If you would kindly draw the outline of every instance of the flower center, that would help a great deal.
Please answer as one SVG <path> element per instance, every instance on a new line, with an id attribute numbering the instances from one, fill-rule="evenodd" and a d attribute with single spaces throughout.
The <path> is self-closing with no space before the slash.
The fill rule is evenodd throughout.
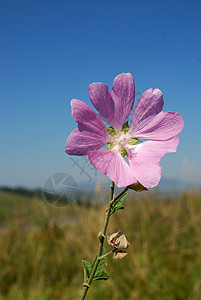
<path id="1" fill-rule="evenodd" d="M 138 139 L 134 138 L 128 133 L 129 127 L 127 121 L 123 126 L 121 132 L 117 132 L 116 134 L 115 130 L 111 127 L 106 127 L 109 134 L 112 138 L 110 142 L 107 145 L 107 150 L 110 150 L 114 148 L 120 152 L 122 156 L 127 157 L 128 157 L 128 155 L 127 150 L 133 146 L 141 142 Z"/>
<path id="2" fill-rule="evenodd" d="M 112 141 L 114 145 L 115 146 L 113 147 L 118 146 L 119 149 L 124 148 L 125 148 L 128 143 L 131 139 L 130 135 L 127 133 L 126 135 L 124 132 L 120 132 L 113 136 L 113 141 Z"/>

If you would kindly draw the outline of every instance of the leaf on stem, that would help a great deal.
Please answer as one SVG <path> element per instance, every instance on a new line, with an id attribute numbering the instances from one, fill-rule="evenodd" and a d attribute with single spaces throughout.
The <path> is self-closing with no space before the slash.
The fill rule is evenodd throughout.
<path id="1" fill-rule="evenodd" d="M 93 280 L 106 280 L 110 278 L 110 276 L 106 273 L 104 272 L 104 268 L 107 264 L 106 259 L 106 257 L 105 257 L 101 259 L 96 270 Z M 98 258 L 97 255 L 96 256 L 92 264 L 90 265 L 87 261 L 83 260 L 82 261 L 83 266 L 86 271 L 87 277 L 89 278 L 93 268 Z M 102 253 L 104 256 L 105 252 L 105 249 L 103 249 Z"/>
<path id="2" fill-rule="evenodd" d="M 128 194 L 129 193 L 124 193 L 124 194 L 120 196 L 118 200 L 113 203 L 111 209 L 111 214 L 115 212 L 117 210 L 124 209 L 124 206 L 122 204 Z"/>
<path id="3" fill-rule="evenodd" d="M 91 266 L 87 261 L 83 260 L 82 259 L 82 264 L 86 272 L 87 278 L 87 280 L 90 276 L 91 272 L 91 269 L 92 271 Z"/>

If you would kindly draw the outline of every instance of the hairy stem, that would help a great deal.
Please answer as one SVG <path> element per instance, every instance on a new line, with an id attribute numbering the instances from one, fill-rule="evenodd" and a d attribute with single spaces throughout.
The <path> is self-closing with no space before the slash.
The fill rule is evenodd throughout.
<path id="1" fill-rule="evenodd" d="M 106 235 L 108 225 L 111 213 L 111 210 L 112 202 L 114 198 L 114 182 L 112 181 L 110 188 L 110 196 L 108 208 L 106 212 L 106 216 L 104 225 L 103 230 L 99 236 L 99 248 L 98 250 L 97 259 L 94 265 L 91 273 L 89 278 L 86 283 L 83 284 L 84 287 L 82 296 L 81 296 L 80 300 L 84 300 L 91 284 L 95 274 L 100 261 L 103 249 L 104 242 Z"/>

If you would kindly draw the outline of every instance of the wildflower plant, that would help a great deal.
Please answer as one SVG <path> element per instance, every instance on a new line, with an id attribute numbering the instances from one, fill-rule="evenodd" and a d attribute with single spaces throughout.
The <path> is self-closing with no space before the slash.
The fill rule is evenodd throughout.
<path id="1" fill-rule="evenodd" d="M 82 260 L 85 273 L 85 279 L 83 293 L 81 299 L 85 299 L 88 290 L 93 280 L 105 280 L 110 278 L 104 271 L 107 255 L 113 253 L 113 259 L 120 259 L 127 255 L 125 250 L 130 244 L 122 231 L 113 234 L 107 238 L 109 245 L 115 249 L 105 254 L 104 243 L 110 216 L 118 210 L 123 208 L 122 204 L 127 195 L 127 190 L 131 189 L 139 192 L 157 186 L 161 177 L 160 158 L 169 152 L 176 152 L 179 143 L 179 139 L 176 135 L 182 131 L 184 124 L 183 118 L 176 112 L 162 112 L 164 103 L 162 92 L 158 89 L 149 89 L 142 94 L 134 108 L 129 125 L 128 118 L 133 108 L 135 95 L 135 88 L 133 76 L 129 73 L 124 73 L 117 76 L 114 80 L 112 91 L 109 90 L 107 85 L 99 82 L 90 84 L 88 89 L 90 100 L 98 112 L 96 112 L 85 103 L 77 99 L 71 101 L 73 119 L 78 123 L 78 128 L 72 131 L 66 142 L 65 148 L 65 152 L 70 155 L 82 156 L 87 155 L 92 165 L 103 174 L 108 176 L 112 180 L 108 207 L 106 211 L 106 216 L 103 229 L 99 234 L 99 247 L 98 252 L 92 264 Z M 115 197 L 114 192 L 114 186 L 125 188 L 119 195 Z"/>

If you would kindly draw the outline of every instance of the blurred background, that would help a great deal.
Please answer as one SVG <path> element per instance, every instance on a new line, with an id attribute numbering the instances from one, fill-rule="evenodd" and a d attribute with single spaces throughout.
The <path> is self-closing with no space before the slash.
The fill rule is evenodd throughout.
<path id="1" fill-rule="evenodd" d="M 200 21 L 201 7 L 200 1 L 114 1 L 31 1 L 0 1 L 0 225 L 0 299 L 80 299 L 82 276 L 81 258 L 92 260 L 97 248 L 97 230 L 101 230 L 104 212 L 109 190 L 109 181 L 92 167 L 86 157 L 70 157 L 63 151 L 68 134 L 77 126 L 71 115 L 70 102 L 72 98 L 80 99 L 92 107 L 88 94 L 88 85 L 93 82 L 107 83 L 111 91 L 114 77 L 123 72 L 129 72 L 134 76 L 137 101 L 142 93 L 149 88 L 159 88 L 164 94 L 164 111 L 172 111 L 180 113 L 184 119 L 185 127 L 179 135 L 180 141 L 177 152 L 162 157 L 162 179 L 158 187 L 141 195 L 130 190 L 125 206 L 126 210 L 115 214 L 109 232 L 125 229 L 131 244 L 128 256 L 121 263 L 108 258 L 108 269 L 111 279 L 106 282 L 96 282 L 91 289 L 87 299 L 194 299 L 201 299 L 201 275 L 200 270 L 201 238 L 201 199 L 200 195 L 201 181 L 201 141 L 200 137 L 201 85 L 201 52 Z M 50 191 L 63 192 L 61 201 L 45 192 Z M 90 226 L 96 220 L 96 226 Z"/>

